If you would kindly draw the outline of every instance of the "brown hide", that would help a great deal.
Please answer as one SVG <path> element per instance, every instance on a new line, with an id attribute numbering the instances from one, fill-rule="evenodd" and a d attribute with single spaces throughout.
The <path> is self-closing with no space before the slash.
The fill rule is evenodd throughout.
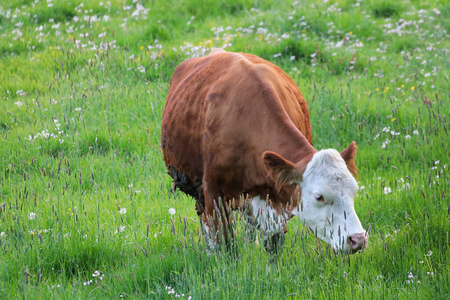
<path id="1" fill-rule="evenodd" d="M 280 187 L 266 169 L 262 153 L 269 151 L 274 152 L 294 164 L 301 162 L 306 165 L 316 151 L 311 145 L 312 139 L 309 111 L 305 100 L 293 80 L 277 66 L 254 55 L 221 51 L 215 51 L 213 55 L 190 59 L 180 64 L 174 71 L 164 111 L 161 132 L 161 142 L 165 162 L 176 186 L 197 200 L 197 212 L 204 217 L 204 212 L 211 217 L 214 209 L 213 201 L 220 198 L 226 201 L 237 199 L 242 195 L 250 197 L 259 196 L 263 199 L 270 198 L 273 207 L 278 210 L 286 207 L 291 200 L 293 205 L 298 205 L 299 190 L 289 182 Z"/>

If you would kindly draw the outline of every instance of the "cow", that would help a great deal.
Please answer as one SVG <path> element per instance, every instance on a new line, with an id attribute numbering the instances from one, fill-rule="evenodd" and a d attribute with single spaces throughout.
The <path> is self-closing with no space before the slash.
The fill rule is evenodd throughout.
<path id="1" fill-rule="evenodd" d="M 354 141 L 342 152 L 332 149 L 317 151 L 312 145 L 312 133 L 308 105 L 294 81 L 278 66 L 254 55 L 228 52 L 214 48 L 208 56 L 188 59 L 177 66 L 173 73 L 162 118 L 161 143 L 164 160 L 169 173 L 173 180 L 173 189 L 177 188 L 196 199 L 196 210 L 202 224 L 202 230 L 209 250 L 217 249 L 220 244 L 219 231 L 227 241 L 234 238 L 225 225 L 229 226 L 230 210 L 245 208 L 249 228 L 258 228 L 264 232 L 266 250 L 270 253 L 278 251 L 282 246 L 286 221 L 295 215 L 322 240 L 339 252 L 354 253 L 365 248 L 368 242 L 368 235 L 363 228 L 354 208 L 354 198 L 358 189 L 355 159 L 357 148 Z"/>

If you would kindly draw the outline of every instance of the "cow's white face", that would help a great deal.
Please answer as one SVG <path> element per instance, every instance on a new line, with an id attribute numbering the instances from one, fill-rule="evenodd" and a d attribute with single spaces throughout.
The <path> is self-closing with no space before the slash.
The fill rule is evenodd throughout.
<path id="1" fill-rule="evenodd" d="M 296 183 L 301 187 L 301 204 L 291 212 L 298 217 L 315 232 L 317 236 L 337 250 L 347 252 L 355 252 L 365 247 L 368 238 L 354 209 L 354 198 L 358 188 L 356 181 L 348 169 L 346 164 L 340 154 L 335 149 L 329 149 L 316 152 L 312 159 L 308 164 L 300 182 Z"/>
<path id="2" fill-rule="evenodd" d="M 292 209 L 291 214 L 297 216 L 305 225 L 309 226 L 318 237 L 332 246 L 335 250 L 354 253 L 366 247 L 368 240 L 368 236 L 362 227 L 354 208 L 354 200 L 358 187 L 352 173 L 357 177 L 355 164 L 356 146 L 354 142 L 341 153 L 333 149 L 322 150 L 314 153 L 309 161 L 305 160 L 294 164 L 273 152 L 267 152 L 263 153 L 263 159 L 270 176 L 275 180 L 277 186 L 287 183 L 296 183 L 301 189 L 301 200 L 298 206 Z"/>

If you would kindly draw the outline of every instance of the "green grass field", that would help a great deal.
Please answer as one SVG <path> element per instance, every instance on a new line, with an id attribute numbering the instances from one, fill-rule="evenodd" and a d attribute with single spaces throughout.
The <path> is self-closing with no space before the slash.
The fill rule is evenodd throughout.
<path id="1" fill-rule="evenodd" d="M 115 298 L 196 299 L 450 299 L 450 136 L 450 2 L 443 0 L 338 0 L 334 1 L 206 0 L 175 1 L 113 0 L 107 1 L 1 0 L 0 8 L 0 299 Z M 342 150 L 354 139 L 359 147 L 357 158 L 360 191 L 355 199 L 355 207 L 364 228 L 372 228 L 366 252 L 348 256 L 339 255 L 315 239 L 297 219 L 290 220 L 284 251 L 275 268 L 268 269 L 267 257 L 263 245 L 244 243 L 242 215 L 236 214 L 238 254 L 207 255 L 193 200 L 179 191 L 170 195 L 171 179 L 166 172 L 160 148 L 160 122 L 171 75 L 177 64 L 188 58 L 207 54 L 213 46 L 256 54 L 279 65 L 295 80 L 308 102 L 312 119 L 314 147 Z"/>

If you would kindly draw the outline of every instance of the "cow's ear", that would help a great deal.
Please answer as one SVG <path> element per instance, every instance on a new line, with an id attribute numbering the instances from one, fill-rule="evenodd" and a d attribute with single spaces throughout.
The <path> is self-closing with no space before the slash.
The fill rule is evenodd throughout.
<path id="1" fill-rule="evenodd" d="M 353 141 L 346 149 L 341 152 L 341 156 L 344 160 L 346 164 L 348 169 L 355 178 L 357 181 L 358 177 L 357 172 L 357 168 L 355 163 L 355 159 L 357 152 L 357 147 L 355 141 Z"/>
<path id="2" fill-rule="evenodd" d="M 295 181 L 300 181 L 302 177 L 302 173 L 296 167 L 296 165 L 274 152 L 267 151 L 263 153 L 263 158 L 265 166 L 269 174 L 274 180 L 276 183 L 276 189 L 279 190 L 283 185 L 292 183 Z"/>

